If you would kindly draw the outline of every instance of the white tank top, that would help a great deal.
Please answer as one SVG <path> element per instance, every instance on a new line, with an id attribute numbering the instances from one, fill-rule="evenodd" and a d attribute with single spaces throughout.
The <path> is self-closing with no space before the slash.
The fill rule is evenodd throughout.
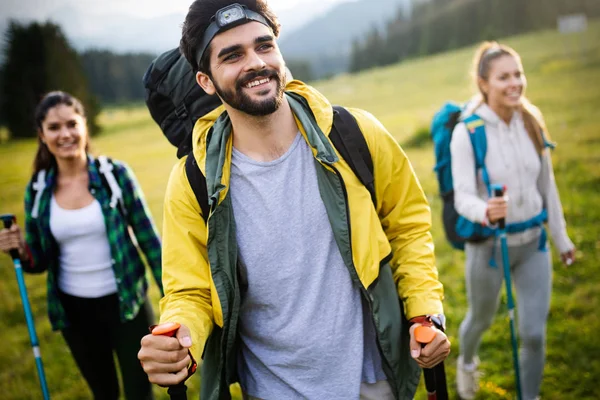
<path id="1" fill-rule="evenodd" d="M 58 285 L 60 290 L 69 295 L 86 298 L 97 298 L 117 292 L 117 288 L 115 276 L 112 266 L 112 258 L 103 215 L 101 207 L 97 200 L 82 208 L 70 210 L 64 209 L 59 206 L 54 196 L 52 196 L 50 214 L 50 229 L 60 249 L 59 260 L 60 270 L 58 276 Z"/>

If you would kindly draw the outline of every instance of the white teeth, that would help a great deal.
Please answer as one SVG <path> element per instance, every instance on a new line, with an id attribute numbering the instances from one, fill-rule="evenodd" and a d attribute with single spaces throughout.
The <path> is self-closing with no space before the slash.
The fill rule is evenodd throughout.
<path id="1" fill-rule="evenodd" d="M 271 80 L 268 78 L 262 78 L 264 79 L 256 80 L 251 82 L 246 85 L 247 88 L 252 88 L 261 84 L 267 83 Z"/>

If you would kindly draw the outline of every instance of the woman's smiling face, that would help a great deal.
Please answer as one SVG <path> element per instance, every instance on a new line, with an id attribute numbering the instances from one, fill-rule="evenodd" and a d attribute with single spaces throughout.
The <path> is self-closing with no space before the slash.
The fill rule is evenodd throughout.
<path id="1" fill-rule="evenodd" d="M 50 151 L 57 159 L 70 160 L 77 158 L 85 158 L 86 154 L 87 134 L 86 120 L 77 112 L 73 106 L 63 104 L 59 104 L 49 109 L 41 125 L 40 137 Z"/>
<path id="2" fill-rule="evenodd" d="M 526 87 L 526 80 L 521 63 L 511 55 L 506 54 L 490 62 L 490 68 L 487 80 L 480 79 L 480 86 L 487 98 L 487 102 L 492 109 L 500 108 L 501 109 L 514 109 L 520 106 L 522 97 Z"/>

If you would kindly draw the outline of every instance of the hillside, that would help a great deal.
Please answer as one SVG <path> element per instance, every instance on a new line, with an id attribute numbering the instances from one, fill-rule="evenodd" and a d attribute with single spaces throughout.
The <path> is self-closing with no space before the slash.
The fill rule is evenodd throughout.
<path id="1" fill-rule="evenodd" d="M 355 0 L 338 4 L 321 16 L 310 21 L 304 25 L 283 36 L 280 42 L 280 46 L 285 57 L 291 59 L 309 59 L 315 75 L 321 77 L 329 74 L 347 70 L 348 60 L 353 39 L 362 37 L 372 27 L 381 28 L 390 17 L 397 14 L 399 9 L 409 10 L 410 0 Z"/>
<path id="2" fill-rule="evenodd" d="M 600 21 L 595 20 L 584 35 L 565 36 L 549 31 L 509 38 L 505 42 L 521 52 L 529 84 L 528 96 L 544 113 L 552 139 L 559 143 L 553 155 L 556 176 L 571 237 L 578 248 L 577 263 L 567 269 L 560 265 L 554 253 L 554 288 L 547 340 L 548 352 L 542 395 L 543 400 L 597 398 L 596 380 L 600 375 L 600 342 L 593 339 L 600 328 L 600 285 L 597 274 L 600 251 L 600 212 L 597 201 L 600 190 L 600 47 Z M 317 82 L 316 86 L 334 103 L 366 109 L 378 117 L 400 143 L 405 144 L 418 132 L 427 127 L 434 112 L 446 99 L 465 100 L 473 93 L 468 71 L 474 48 L 468 48 L 353 75 L 343 75 L 332 80 Z M 162 225 L 162 202 L 168 176 L 175 161 L 175 149 L 169 145 L 144 108 L 106 109 L 100 121 L 106 132 L 93 143 L 97 154 L 106 154 L 129 163 L 137 175 L 157 224 Z M 2 255 L 0 259 L 0 318 L 5 328 L 0 334 L 0 376 L 1 398 L 8 400 L 41 398 L 13 269 L 9 257 Z M 458 326 L 466 310 L 463 264 L 463 254 L 452 250 L 445 241 L 440 222 L 440 203 L 433 171 L 433 152 L 430 144 L 405 149 L 432 205 L 434 226 L 433 230 L 440 277 L 445 286 L 448 332 L 454 345 L 447 366 L 451 398 L 455 398 L 454 386 Z M 60 334 L 51 332 L 46 313 L 45 274 L 26 278 L 52 398 L 56 400 L 88 399 L 89 395 Z M 485 336 L 480 355 L 485 373 L 479 399 L 513 399 L 514 390 L 506 306 L 504 300 L 494 324 Z M 29 177 L 35 145 L 34 141 L 15 141 L 0 145 L 0 213 L 14 212 L 22 222 L 23 190 Z M 190 379 L 189 398 L 197 398 L 199 379 Z M 151 297 L 157 310 L 157 290 L 152 286 Z M 164 389 L 155 388 L 159 399 L 167 399 Z M 417 399 L 424 399 L 424 392 L 420 390 Z"/>

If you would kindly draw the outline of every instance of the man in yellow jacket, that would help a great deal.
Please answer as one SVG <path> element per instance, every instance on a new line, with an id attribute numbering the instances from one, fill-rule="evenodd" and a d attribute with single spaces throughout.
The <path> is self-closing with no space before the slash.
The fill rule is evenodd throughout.
<path id="1" fill-rule="evenodd" d="M 163 282 L 165 295 L 161 302 L 161 323 L 172 322 L 182 324 L 175 337 L 145 336 L 139 356 L 151 381 L 167 387 L 187 378 L 190 355 L 202 360 L 202 399 L 229 398 L 229 384 L 239 382 L 246 399 L 412 399 L 419 379 L 420 367 L 431 367 L 442 361 L 450 351 L 450 343 L 440 329 L 432 342 L 423 348 L 414 340 L 413 329 L 428 320 L 443 324 L 443 288 L 437 277 L 430 226 L 430 209 L 410 163 L 396 141 L 374 117 L 362 110 L 350 109 L 366 139 L 374 164 L 375 207 L 371 196 L 329 140 L 333 117 L 332 106 L 317 90 L 298 81 L 286 83 L 285 64 L 276 42 L 279 31 L 278 20 L 263 0 L 195 0 L 184 23 L 180 49 L 197 73 L 197 83 L 209 94 L 218 94 L 224 105 L 196 122 L 193 155 L 206 180 L 210 212 L 204 217 L 186 176 L 184 158 L 172 170 L 165 199 L 163 234 Z"/>

